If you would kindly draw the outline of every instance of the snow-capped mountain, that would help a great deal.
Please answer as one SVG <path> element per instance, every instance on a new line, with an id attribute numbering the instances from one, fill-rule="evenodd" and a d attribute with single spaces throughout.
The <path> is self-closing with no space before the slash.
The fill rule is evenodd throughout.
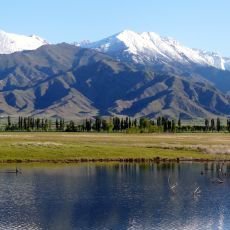
<path id="1" fill-rule="evenodd" d="M 4 31 L 0 30 L 0 54 L 9 54 L 20 51 L 27 50 L 34 50 L 44 45 L 48 44 L 48 42 L 41 38 L 35 35 L 28 36 L 15 34 L 11 33 L 8 33 Z"/>
<path id="2" fill-rule="evenodd" d="M 230 58 L 225 58 L 215 53 L 211 53 L 200 50 L 188 48 L 182 45 L 174 39 L 167 37 L 163 37 L 153 32 L 136 33 L 136 32 L 126 30 L 122 32 L 109 37 L 99 41 L 91 43 L 79 43 L 76 45 L 86 48 L 92 48 L 104 53 L 108 54 L 114 57 L 119 60 L 126 61 L 133 61 L 138 64 L 146 64 L 150 65 L 159 64 L 174 64 L 175 62 L 183 65 L 188 64 L 196 64 L 212 66 L 219 69 L 224 70 L 230 70 Z"/>
<path id="3" fill-rule="evenodd" d="M 207 81 L 201 82 L 199 79 L 167 73 L 159 73 L 147 70 L 138 70 L 137 66 L 129 65 L 125 63 L 117 61 L 110 56 L 91 49 L 82 49 L 73 45 L 64 43 L 56 45 L 45 45 L 36 50 L 25 53 L 21 52 L 5 55 L 0 55 L 0 100 L 1 106 L 0 115 L 6 116 L 9 115 L 27 116 L 62 117 L 69 119 L 77 118 L 82 120 L 90 117 L 101 116 L 115 116 L 119 115 L 137 117 L 148 117 L 152 118 L 160 116 L 166 116 L 174 119 L 180 117 L 184 119 L 193 118 L 201 118 L 221 116 L 229 116 L 230 112 L 230 98 Z M 229 87 L 225 90 L 230 92 L 230 72 L 213 69 L 218 75 L 218 79 L 223 85 Z M 226 82 L 223 76 L 219 75 L 219 72 L 226 72 Z M 213 71 L 208 75 L 214 78 Z"/>

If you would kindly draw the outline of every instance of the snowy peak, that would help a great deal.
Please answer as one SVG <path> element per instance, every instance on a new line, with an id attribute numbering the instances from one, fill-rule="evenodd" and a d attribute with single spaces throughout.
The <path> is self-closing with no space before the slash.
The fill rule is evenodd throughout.
<path id="1" fill-rule="evenodd" d="M 183 64 L 196 64 L 212 66 L 223 70 L 228 69 L 230 70 L 230 60 L 222 57 L 215 53 L 210 53 L 195 49 L 192 49 L 184 46 L 174 39 L 169 37 L 163 37 L 153 32 L 149 32 L 137 33 L 129 30 L 125 30 L 121 32 L 97 42 L 90 43 L 84 44 L 79 45 L 86 48 L 92 48 L 104 53 L 106 53 L 120 60 L 130 61 L 134 61 L 138 64 L 152 65 L 153 64 L 170 63 L 171 64 L 176 63 Z"/>
<path id="2" fill-rule="evenodd" d="M 27 50 L 34 50 L 40 47 L 40 46 L 48 44 L 48 42 L 38 36 L 34 35 L 29 36 L 21 35 L 10 33 L 0 30 L 0 54 L 8 54 L 20 51 Z"/>

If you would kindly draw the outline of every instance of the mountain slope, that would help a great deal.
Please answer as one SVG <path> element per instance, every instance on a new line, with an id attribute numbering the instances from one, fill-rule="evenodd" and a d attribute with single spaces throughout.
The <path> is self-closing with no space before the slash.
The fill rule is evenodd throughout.
<path id="1" fill-rule="evenodd" d="M 29 36 L 20 35 L 11 33 L 8 33 L 4 31 L 0 30 L 0 54 L 9 54 L 20 51 L 27 50 L 34 50 L 40 47 L 40 46 L 48 44 L 45 40 L 35 35 Z"/>
<path id="2" fill-rule="evenodd" d="M 57 45 L 45 45 L 34 51 L 27 51 L 6 55 L 0 55 L 0 111 L 2 115 L 12 114 L 23 115 L 58 116 L 67 118 L 88 117 L 97 115 L 115 115 L 144 116 L 155 117 L 159 115 L 164 115 L 172 117 L 204 117 L 214 115 L 222 116 L 230 113 L 230 102 L 228 98 L 214 87 L 207 82 L 201 82 L 176 75 L 164 74 L 158 74 L 151 71 L 147 71 L 141 70 L 133 65 L 129 65 L 114 59 L 109 56 L 91 49 L 85 49 L 66 44 L 61 44 Z"/>

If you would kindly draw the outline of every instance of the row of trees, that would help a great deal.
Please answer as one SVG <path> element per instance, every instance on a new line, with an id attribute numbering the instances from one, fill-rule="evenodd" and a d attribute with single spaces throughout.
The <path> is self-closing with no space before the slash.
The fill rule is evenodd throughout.
<path id="1" fill-rule="evenodd" d="M 42 118 L 27 117 L 23 117 L 19 116 L 18 121 L 19 122 L 12 122 L 11 118 L 8 116 L 7 120 L 7 124 L 5 130 L 8 131 L 12 130 L 13 131 L 28 131 L 32 130 L 41 131 L 47 131 L 51 130 L 51 124 L 52 126 L 51 120 L 46 119 Z"/>
<path id="2" fill-rule="evenodd" d="M 100 117 L 96 117 L 95 120 L 90 119 L 86 119 L 86 120 L 81 123 L 83 124 L 78 125 L 71 121 L 66 125 L 66 130 L 69 131 L 86 131 L 88 132 L 93 131 L 100 132 L 104 131 L 109 132 L 121 132 L 127 130 L 132 127 L 134 126 L 137 127 L 137 119 L 131 120 L 132 119 L 128 117 L 124 118 L 121 118 L 115 117 L 107 119 L 104 119 Z"/>
<path id="3" fill-rule="evenodd" d="M 105 118 L 97 117 L 94 119 L 86 119 L 81 122 L 67 121 L 67 122 L 63 119 L 57 119 L 54 121 L 42 118 L 26 117 L 22 117 L 20 116 L 17 122 L 12 122 L 12 120 L 9 116 L 7 119 L 6 131 L 56 131 L 79 132 L 128 132 L 132 133 L 145 132 L 215 132 L 226 131 L 230 132 L 230 119 L 227 119 L 226 125 L 221 124 L 220 118 L 214 119 L 205 119 L 203 124 L 199 125 L 195 124 L 191 125 L 182 125 L 180 118 L 179 120 L 169 119 L 165 117 L 159 117 L 155 120 L 143 117 L 139 119 L 133 119 L 129 117 L 122 118 L 118 117 Z"/>

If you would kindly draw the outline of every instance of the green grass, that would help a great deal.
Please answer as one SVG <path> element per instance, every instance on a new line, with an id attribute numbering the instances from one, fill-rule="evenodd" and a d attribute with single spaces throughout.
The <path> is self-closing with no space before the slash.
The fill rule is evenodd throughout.
<path id="1" fill-rule="evenodd" d="M 204 146 L 211 149 L 223 146 L 230 149 L 230 135 L 226 134 L 141 134 L 101 134 L 69 133 L 2 133 L 0 136 L 0 162 L 15 161 L 57 161 L 87 159 L 105 159 L 109 160 L 130 159 L 152 159 L 157 157 L 171 159 L 182 158 L 191 159 L 230 160 L 230 155 L 226 154 L 212 154 L 203 152 L 202 148 L 194 148 L 194 145 Z"/>

